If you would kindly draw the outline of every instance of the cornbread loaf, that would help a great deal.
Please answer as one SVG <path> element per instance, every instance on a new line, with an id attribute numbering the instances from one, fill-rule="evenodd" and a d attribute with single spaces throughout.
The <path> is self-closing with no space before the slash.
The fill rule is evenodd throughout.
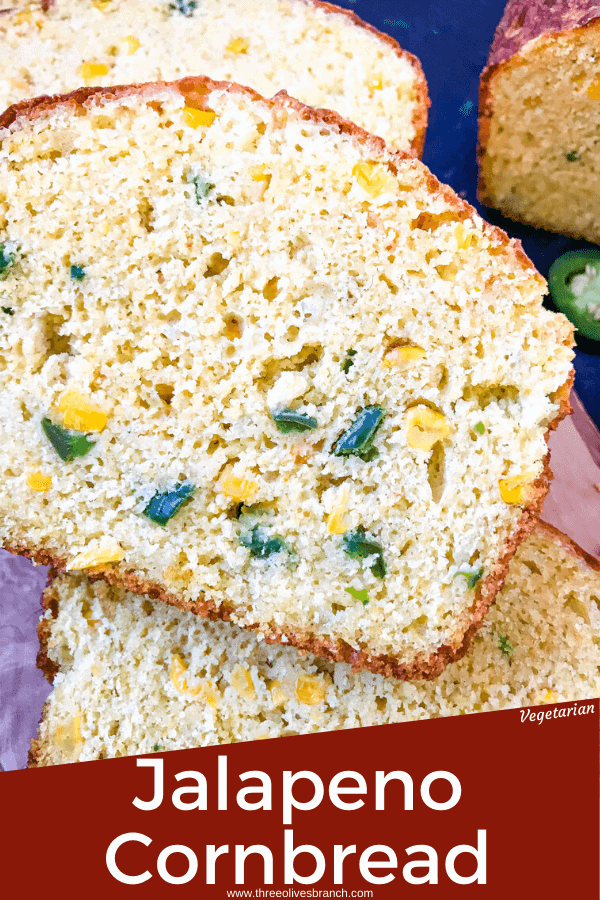
<path id="1" fill-rule="evenodd" d="M 422 154 L 429 100 L 420 61 L 400 48 L 395 40 L 361 21 L 354 13 L 314 0 L 44 0 L 28 4 L 20 0 L 0 0 L 0 111 L 15 102 L 45 94 L 65 93 L 84 85 L 110 85 L 175 79 L 200 73 L 249 85 L 267 97 L 286 88 L 307 105 L 331 108 L 384 139 L 397 148 Z"/>
<path id="2" fill-rule="evenodd" d="M 263 637 L 401 678 L 432 677 L 461 652 L 497 592 L 514 549 L 531 528 L 546 489 L 546 433 L 567 405 L 572 330 L 567 320 L 540 307 L 545 284 L 516 244 L 484 222 L 420 163 L 330 112 L 310 110 L 284 94 L 268 102 L 246 88 L 199 78 L 172 84 L 88 90 L 13 107 L 0 120 L 0 233 L 5 263 L 0 288 L 3 327 L 0 348 L 0 471 L 0 537 L 7 548 L 67 570 L 83 570 L 198 613 L 253 628 Z"/>
<path id="3" fill-rule="evenodd" d="M 497 29 L 480 85 L 479 198 L 486 205 L 497 208 L 506 216 L 531 225 L 595 242 L 600 241 L 599 186 L 597 176 L 600 156 L 596 135 L 600 126 L 600 3 L 583 0 L 510 0 Z"/>
<path id="4" fill-rule="evenodd" d="M 226 624 L 203 622 L 196 617 L 80 577 L 62 577 L 51 583 L 44 596 L 48 610 L 40 624 L 42 647 L 39 662 L 55 683 L 45 708 L 37 739 L 33 741 L 30 764 L 44 765 L 231 742 L 591 698 L 600 696 L 600 566 L 552 528 L 542 525 L 521 545 L 511 563 L 505 586 L 463 661 L 453 664 L 434 682 L 401 682 L 298 654 L 293 648 L 267 646 L 248 632 Z"/>

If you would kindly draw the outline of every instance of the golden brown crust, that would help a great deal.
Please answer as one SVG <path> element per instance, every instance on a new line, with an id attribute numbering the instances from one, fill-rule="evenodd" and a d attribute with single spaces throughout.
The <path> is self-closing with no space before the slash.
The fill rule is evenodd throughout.
<path id="1" fill-rule="evenodd" d="M 507 542 L 493 572 L 478 587 L 467 630 L 456 645 L 443 645 L 428 659 L 418 659 L 406 665 L 387 655 L 374 655 L 352 647 L 343 641 L 328 640 L 309 633 L 290 632 L 279 628 L 248 627 L 263 634 L 266 642 L 285 642 L 315 655 L 349 663 L 355 671 L 367 669 L 375 673 L 407 680 L 435 678 L 451 662 L 462 657 L 504 581 L 509 563 L 519 543 L 527 537 L 533 527 L 548 489 L 550 474 L 546 464 L 544 472 L 535 484 L 531 501 L 523 510 L 518 526 Z M 12 106 L 0 116 L 0 129 L 18 125 L 18 119 L 35 119 L 61 107 L 74 108 L 135 95 L 148 102 L 160 102 L 161 92 L 176 90 L 184 95 L 188 105 L 205 108 L 211 93 L 216 90 L 243 94 L 252 100 L 264 103 L 277 114 L 292 110 L 305 120 L 327 125 L 340 133 L 346 134 L 376 154 L 384 154 L 391 170 L 396 171 L 395 162 L 410 160 L 413 166 L 422 166 L 408 152 L 387 150 L 385 142 L 332 111 L 313 109 L 290 97 L 283 90 L 267 101 L 252 89 L 228 82 L 218 82 L 204 76 L 193 76 L 175 82 L 111 87 L 81 88 L 70 94 L 36 98 Z M 89 576 L 126 588 L 133 593 L 144 594 L 209 619 L 231 620 L 231 607 L 205 596 L 193 601 L 186 601 L 165 589 L 163 585 L 140 577 L 134 572 L 108 567 Z M 512 250 L 514 261 L 528 274 L 545 283 L 522 250 L 520 242 L 512 241 L 499 229 L 484 222 L 482 227 L 490 239 Z M 440 194 L 462 218 L 475 219 L 476 211 L 423 167 L 422 171 L 429 190 Z M 15 544 L 4 549 L 32 558 L 37 564 L 50 565 L 55 573 L 65 572 L 67 562 L 57 551 L 47 548 L 29 548 Z M 559 412 L 550 429 L 570 411 L 568 399 L 563 395 Z"/>

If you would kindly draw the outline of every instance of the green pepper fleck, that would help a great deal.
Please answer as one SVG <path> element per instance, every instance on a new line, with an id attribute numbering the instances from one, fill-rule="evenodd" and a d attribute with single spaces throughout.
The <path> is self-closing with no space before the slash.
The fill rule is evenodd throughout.
<path id="1" fill-rule="evenodd" d="M 569 319 L 584 336 L 594 340 L 600 340 L 600 251 L 596 249 L 582 249 L 565 253 L 553 262 L 548 275 L 549 288 L 556 305 Z"/>
<path id="2" fill-rule="evenodd" d="M 484 424 L 482 422 L 478 422 L 474 427 L 474 429 L 479 435 L 483 435 L 484 434 L 486 429 L 485 428 Z"/>
<path id="3" fill-rule="evenodd" d="M 54 424 L 49 418 L 44 417 L 41 423 L 42 429 L 47 438 L 61 459 L 66 462 L 71 462 L 77 457 L 85 456 L 95 445 L 96 442 L 90 439 L 88 435 L 77 431 L 67 429 L 60 425 Z"/>
<path id="4" fill-rule="evenodd" d="M 9 268 L 15 263 L 17 256 L 17 246 L 9 242 L 9 243 L 0 243 L 0 279 L 6 278 Z"/>
<path id="5" fill-rule="evenodd" d="M 83 280 L 85 276 L 85 271 L 83 267 L 76 265 L 71 265 L 70 270 L 70 277 L 74 280 L 79 282 Z"/>
<path id="6" fill-rule="evenodd" d="M 357 351 L 353 349 L 349 349 L 347 354 L 342 366 L 343 371 L 346 375 L 349 373 L 349 369 L 354 365 L 353 357 L 357 355 Z"/>
<path id="7" fill-rule="evenodd" d="M 14 309 L 13 309 L 9 307 L 1 307 L 2 312 L 10 316 L 14 316 Z"/>
<path id="8" fill-rule="evenodd" d="M 197 6 L 197 0 L 175 0 L 175 3 L 170 3 L 169 7 L 171 10 L 180 12 L 184 16 L 188 17 L 192 16 Z"/>
<path id="9" fill-rule="evenodd" d="M 194 185 L 196 201 L 199 204 L 201 200 L 206 198 L 215 187 L 215 185 L 206 181 L 199 175 L 191 178 L 190 182 Z"/>
<path id="10" fill-rule="evenodd" d="M 359 600 L 365 607 L 369 602 L 367 590 L 365 589 L 358 590 L 353 588 L 346 588 L 345 591 L 349 593 L 354 599 Z"/>
<path id="11" fill-rule="evenodd" d="M 272 415 L 278 430 L 283 434 L 304 432 L 316 429 L 318 426 L 317 420 L 306 413 L 299 412 L 287 408 L 272 413 Z"/>
<path id="12" fill-rule="evenodd" d="M 187 502 L 191 499 L 196 490 L 195 486 L 189 483 L 179 483 L 171 490 L 156 493 L 143 510 L 143 515 L 160 526 L 165 526 L 168 522 L 182 507 Z"/>
<path id="13" fill-rule="evenodd" d="M 249 530 L 240 534 L 239 540 L 242 545 L 248 548 L 252 557 L 259 559 L 266 559 L 274 555 L 283 551 L 288 551 L 288 547 L 282 538 L 278 536 L 270 536 L 266 528 L 259 524 L 257 524 Z"/>
<path id="14" fill-rule="evenodd" d="M 499 646 L 502 654 L 510 658 L 514 655 L 515 651 L 514 647 L 510 643 L 506 636 L 498 632 L 497 635 Z"/>
<path id="15" fill-rule="evenodd" d="M 460 576 L 464 577 L 466 582 L 469 589 L 474 589 L 476 585 L 483 575 L 483 568 L 473 571 L 457 571 L 454 576 L 454 578 Z"/>
<path id="16" fill-rule="evenodd" d="M 571 151 L 565 154 L 567 161 L 572 162 L 577 160 L 578 159 L 578 155 L 577 151 Z"/>
<path id="17" fill-rule="evenodd" d="M 359 411 L 354 421 L 348 430 L 341 435 L 334 446 L 333 451 L 334 456 L 349 456 L 354 455 L 360 457 L 363 461 L 367 462 L 375 458 L 378 453 L 372 446 L 373 441 L 386 413 L 380 406 L 368 406 Z"/>
<path id="18" fill-rule="evenodd" d="M 159 744 L 155 744 L 153 747 L 153 752 L 158 752 L 161 750 L 161 746 Z"/>
<path id="19" fill-rule="evenodd" d="M 386 565 L 383 556 L 383 549 L 381 545 L 371 538 L 367 537 L 363 528 L 360 525 L 359 528 L 353 531 L 347 531 L 344 535 L 342 541 L 342 549 L 353 559 L 359 560 L 375 556 L 376 558 L 370 567 L 373 574 L 378 578 L 383 579 L 386 573 Z"/>

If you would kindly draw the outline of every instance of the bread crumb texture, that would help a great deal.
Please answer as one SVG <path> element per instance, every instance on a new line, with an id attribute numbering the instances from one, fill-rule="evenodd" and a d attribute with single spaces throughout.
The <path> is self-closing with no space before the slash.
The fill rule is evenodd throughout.
<path id="1" fill-rule="evenodd" d="M 392 41 L 356 24 L 348 15 L 305 0 L 96 0 L 58 0 L 45 6 L 20 0 L 0 0 L 0 110 L 23 99 L 72 91 L 83 85 L 104 86 L 176 79 L 188 75 L 202 74 L 251 86 L 266 97 L 285 88 L 309 106 L 331 108 L 399 148 L 409 150 L 414 143 L 419 146 L 426 118 L 426 90 L 419 64 Z"/>
<path id="2" fill-rule="evenodd" d="M 600 243 L 600 187 L 596 176 L 600 163 L 600 153 L 597 136 L 600 125 L 600 23 L 581 28 L 543 35 L 529 42 L 515 55 L 484 73 L 481 96 L 482 119 L 480 123 L 480 191 L 482 202 L 499 209 L 508 217 L 548 230 Z"/>
<path id="3" fill-rule="evenodd" d="M 450 666 L 435 682 L 402 682 L 365 672 L 354 674 L 347 664 L 324 662 L 290 648 L 264 645 L 248 632 L 224 623 L 206 623 L 194 616 L 79 577 L 56 579 L 47 593 L 58 602 L 58 617 L 45 613 L 50 628 L 49 655 L 60 666 L 33 749 L 35 764 L 43 765 L 340 729 L 592 698 L 600 696 L 600 575 L 543 527 L 519 548 L 510 566 L 506 584 L 465 659 Z"/>
<path id="4" fill-rule="evenodd" d="M 444 645 L 460 647 L 482 587 L 493 594 L 497 562 L 515 533 L 546 454 L 545 434 L 560 406 L 556 393 L 569 378 L 571 326 L 542 307 L 543 281 L 516 247 L 431 176 L 420 162 L 286 99 L 266 102 L 244 90 L 198 82 L 68 100 L 20 117 L 0 134 L 0 241 L 6 262 L 0 283 L 1 324 L 0 343 L 0 466 L 3 473 L 0 535 L 6 546 L 52 549 L 69 567 L 138 577 L 160 585 L 181 603 L 208 597 L 238 624 L 277 634 L 312 635 L 419 666 Z M 206 124 L 190 123 L 187 110 L 201 107 Z M 424 352 L 404 355 L 394 348 L 408 346 Z"/>

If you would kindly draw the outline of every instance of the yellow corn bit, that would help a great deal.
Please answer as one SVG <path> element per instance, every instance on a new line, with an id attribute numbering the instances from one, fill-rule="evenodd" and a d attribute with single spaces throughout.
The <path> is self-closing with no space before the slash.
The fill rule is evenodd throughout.
<path id="1" fill-rule="evenodd" d="M 458 273 L 458 266 L 455 261 L 445 265 L 439 265 L 435 267 L 438 274 L 443 280 L 450 281 L 455 281 Z"/>
<path id="2" fill-rule="evenodd" d="M 312 675 L 302 675 L 298 677 L 296 685 L 296 695 L 299 702 L 306 705 L 316 705 L 324 702 L 326 694 L 327 688 L 325 681 L 320 676 Z"/>
<path id="3" fill-rule="evenodd" d="M 221 697 L 220 693 L 213 683 L 208 679 L 203 679 L 199 684 L 199 685 L 193 688 L 189 688 L 187 692 L 192 696 L 196 696 L 206 701 L 212 708 L 216 709 L 220 705 Z"/>
<path id="4" fill-rule="evenodd" d="M 59 411 L 63 414 L 63 423 L 65 427 L 84 432 L 100 432 L 105 428 L 107 420 L 106 414 L 90 403 L 87 398 L 75 390 L 69 390 L 60 399 L 58 406 Z"/>
<path id="5" fill-rule="evenodd" d="M 522 474 L 505 478 L 499 480 L 499 487 L 501 496 L 504 502 L 512 504 L 520 504 L 524 503 L 528 496 L 530 484 L 535 480 L 536 474 L 532 472 L 526 472 Z"/>
<path id="6" fill-rule="evenodd" d="M 67 755 L 72 755 L 83 742 L 81 731 L 81 718 L 79 712 L 64 724 L 59 724 L 56 728 L 54 736 L 56 744 L 60 747 L 61 751 Z"/>
<path id="7" fill-rule="evenodd" d="M 342 485 L 339 491 L 333 508 L 328 517 L 327 524 L 327 529 L 330 534 L 344 534 L 348 527 L 345 521 L 345 517 L 349 496 L 349 489 L 347 485 Z"/>
<path id="8" fill-rule="evenodd" d="M 455 233 L 458 249 L 461 250 L 468 249 L 476 243 L 476 232 L 472 230 L 466 232 L 463 223 L 457 225 L 455 229 Z"/>
<path id="9" fill-rule="evenodd" d="M 416 361 L 420 359 L 426 358 L 426 352 L 422 347 L 405 345 L 393 347 L 385 353 L 382 362 L 383 366 L 387 368 L 391 368 L 399 366 L 405 363 Z"/>
<path id="10" fill-rule="evenodd" d="M 359 185 L 369 194 L 374 198 L 386 192 L 395 192 L 398 188 L 398 183 L 396 179 L 383 165 L 370 162 L 363 162 L 355 165 L 353 169 L 353 174 Z"/>
<path id="11" fill-rule="evenodd" d="M 107 8 L 110 4 L 112 0 L 93 0 L 93 6 L 99 10 L 102 11 Z"/>
<path id="12" fill-rule="evenodd" d="M 439 441 L 447 439 L 450 434 L 450 426 L 444 415 L 424 405 L 418 405 L 408 410 L 405 417 L 407 428 L 407 441 L 410 448 L 428 451 Z"/>
<path id="13" fill-rule="evenodd" d="M 202 110 L 187 106 L 183 108 L 183 117 L 186 124 L 195 129 L 199 127 L 207 127 L 213 124 L 217 114 L 211 110 Z"/>
<path id="14" fill-rule="evenodd" d="M 126 46 L 128 55 L 132 55 L 138 50 L 141 45 L 140 41 L 136 37 L 129 35 L 122 37 L 122 41 Z"/>
<path id="15" fill-rule="evenodd" d="M 590 84 L 587 89 L 587 94 L 590 99 L 596 100 L 600 99 L 600 75 L 598 75 Z"/>
<path id="16" fill-rule="evenodd" d="M 373 77 L 367 84 L 367 86 L 371 91 L 376 90 L 382 90 L 383 86 L 382 76 L 378 75 Z"/>
<path id="17" fill-rule="evenodd" d="M 250 673 L 242 665 L 238 664 L 232 669 L 230 683 L 243 698 L 250 700 L 254 700 L 256 696 L 255 688 Z"/>
<path id="18" fill-rule="evenodd" d="M 39 471 L 27 475 L 26 482 L 27 486 L 32 490 L 39 492 L 44 492 L 49 490 L 52 486 L 52 477 L 49 475 L 45 475 Z"/>
<path id="19" fill-rule="evenodd" d="M 548 689 L 541 699 L 539 704 L 553 704 L 559 702 L 559 697 L 557 693 Z"/>
<path id="20" fill-rule="evenodd" d="M 250 45 L 249 39 L 240 37 L 230 41 L 226 48 L 226 52 L 232 54 L 242 54 L 246 53 Z"/>
<path id="21" fill-rule="evenodd" d="M 83 552 L 77 555 L 66 567 L 67 571 L 74 570 L 81 570 L 121 561 L 125 555 L 124 551 L 118 543 L 114 542 L 107 542 L 92 549 Z"/>
<path id="22" fill-rule="evenodd" d="M 171 661 L 170 668 L 170 675 L 171 681 L 176 690 L 181 693 L 186 693 L 188 689 L 187 681 L 183 674 L 187 671 L 188 667 L 179 654 L 174 654 Z"/>
<path id="23" fill-rule="evenodd" d="M 34 10 L 30 8 L 26 8 L 15 15 L 13 21 L 17 25 L 25 23 L 29 24 Z"/>
<path id="24" fill-rule="evenodd" d="M 284 691 L 281 683 L 277 678 L 269 684 L 269 688 L 271 695 L 272 702 L 275 707 L 285 704 L 288 699 L 287 695 Z"/>
<path id="25" fill-rule="evenodd" d="M 258 483 L 250 479 L 233 475 L 232 467 L 227 467 L 222 473 L 216 486 L 216 491 L 224 494 L 238 501 L 249 501 L 255 496 L 259 488 Z"/>
<path id="26" fill-rule="evenodd" d="M 108 74 L 109 70 L 108 66 L 103 63 L 84 63 L 79 68 L 79 73 L 85 85 L 88 86 L 92 85 L 97 79 Z"/>
<path id="27" fill-rule="evenodd" d="M 258 182 L 263 181 L 270 181 L 272 175 L 266 171 L 266 164 L 261 164 L 261 165 L 250 168 L 250 173 L 253 180 Z"/>

